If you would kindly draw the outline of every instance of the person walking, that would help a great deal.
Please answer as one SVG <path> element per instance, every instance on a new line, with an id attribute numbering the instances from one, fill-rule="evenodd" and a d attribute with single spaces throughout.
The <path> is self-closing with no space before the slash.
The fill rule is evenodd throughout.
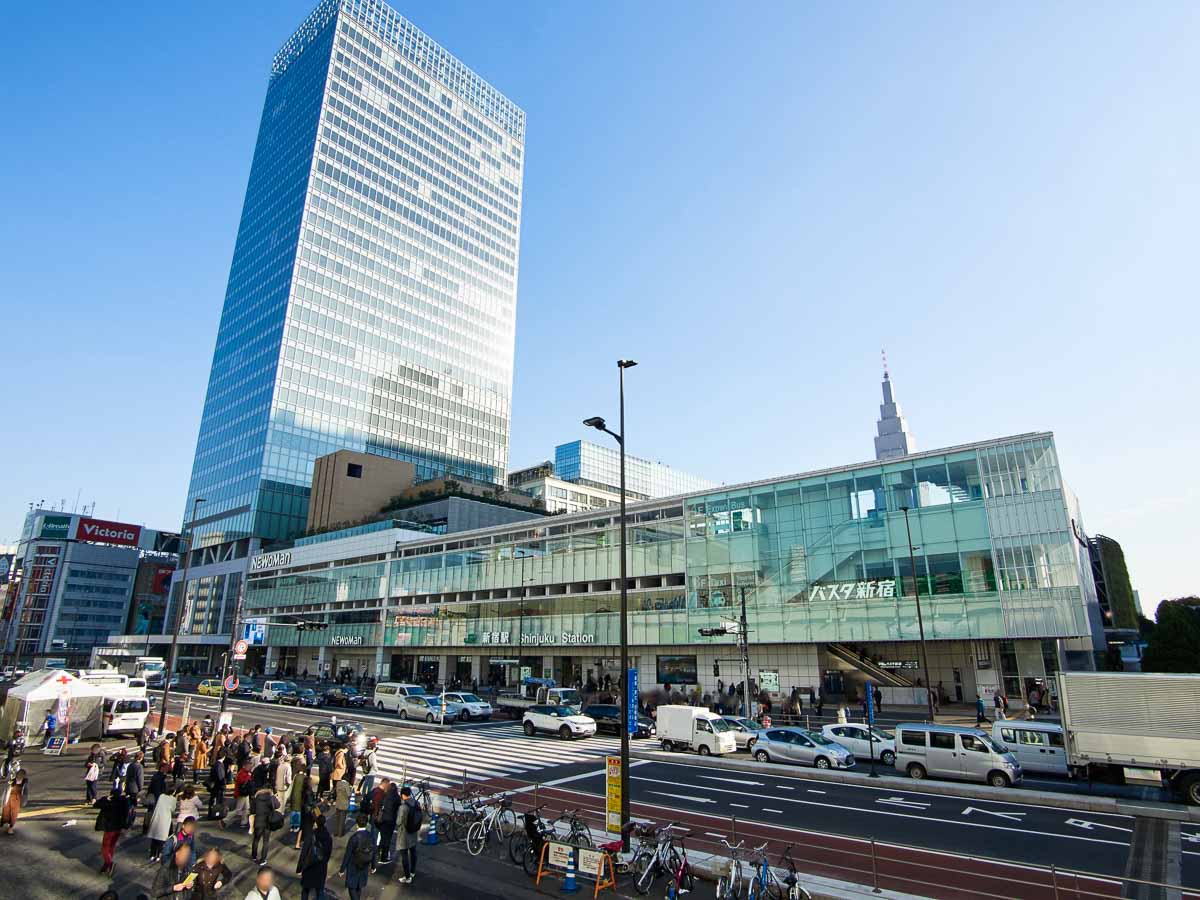
<path id="1" fill-rule="evenodd" d="M 132 826 L 137 807 L 138 799 L 143 789 L 144 772 L 143 767 L 144 754 L 140 751 L 136 751 L 126 767 L 124 785 L 124 790 L 130 801 L 130 826 Z"/>
<path id="2" fill-rule="evenodd" d="M 339 747 L 333 757 L 332 767 L 330 777 L 330 786 L 331 792 L 336 798 L 337 794 L 338 783 L 345 778 L 347 771 L 347 752 L 345 747 Z"/>
<path id="3" fill-rule="evenodd" d="M 252 776 L 249 761 L 241 766 L 235 778 L 234 793 L 236 800 L 235 807 L 230 817 L 221 822 L 221 828 L 227 828 L 234 819 L 245 825 L 249 833 L 250 800 L 254 792 Z"/>
<path id="4" fill-rule="evenodd" d="M 108 796 L 101 798 L 97 805 L 99 810 L 95 827 L 103 833 L 101 874 L 112 875 L 115 864 L 115 850 L 121 833 L 128 825 L 129 806 L 128 799 L 121 790 L 114 788 Z"/>
<path id="5" fill-rule="evenodd" d="M 274 883 L 275 872 L 270 866 L 264 866 L 257 872 L 254 886 L 246 895 L 244 900 L 282 900 L 280 892 Z"/>
<path id="6" fill-rule="evenodd" d="M 348 779 L 341 779 L 336 782 L 335 797 L 335 821 L 333 833 L 335 838 L 341 838 L 345 831 L 345 824 L 349 814 L 349 810 L 352 793 L 352 788 Z"/>
<path id="7" fill-rule="evenodd" d="M 269 785 L 262 785 L 254 795 L 252 803 L 252 832 L 251 855 L 259 865 L 265 865 L 269 848 L 271 813 L 279 809 L 279 802 Z M 261 840 L 261 853 L 259 849 Z"/>
<path id="8" fill-rule="evenodd" d="M 193 782 L 199 781 L 202 772 L 208 769 L 209 765 L 209 746 L 205 739 L 202 737 L 194 742 L 194 754 L 192 763 L 193 767 Z"/>
<path id="9" fill-rule="evenodd" d="M 186 847 L 190 853 L 187 865 L 189 869 L 195 857 L 195 842 L 196 820 L 189 818 L 182 820 L 177 831 L 168 838 L 159 857 L 160 863 L 167 864 L 181 847 Z"/>
<path id="10" fill-rule="evenodd" d="M 987 724 L 988 721 L 985 713 L 986 708 L 985 703 L 981 696 L 977 694 L 975 703 L 976 715 L 976 724 L 978 725 Z"/>
<path id="11" fill-rule="evenodd" d="M 148 858 L 155 859 L 160 856 L 164 844 L 171 834 L 173 823 L 178 805 L 177 800 L 171 792 L 164 791 L 157 798 L 150 818 L 149 827 L 146 833 L 149 838 Z"/>
<path id="12" fill-rule="evenodd" d="M 880 712 L 882 708 L 883 697 L 881 688 L 878 686 L 874 686 L 874 704 L 876 713 Z"/>
<path id="13" fill-rule="evenodd" d="M 997 721 L 1004 721 L 1007 717 L 1004 710 L 1004 701 L 1001 693 L 998 688 L 994 693 L 993 698 L 994 715 Z"/>
<path id="14" fill-rule="evenodd" d="M 14 829 L 22 808 L 29 800 L 29 778 L 27 772 L 24 768 L 18 769 L 12 782 L 7 786 L 0 813 L 0 823 L 5 829 L 5 834 L 11 835 Z"/>
<path id="15" fill-rule="evenodd" d="M 362 892 L 366 887 L 375 862 L 375 849 L 373 836 L 368 828 L 369 819 L 366 813 L 359 813 L 355 822 L 356 829 L 347 842 L 338 874 L 344 877 L 350 900 L 361 900 Z"/>
<path id="16" fill-rule="evenodd" d="M 296 871 L 301 875 L 301 900 L 323 900 L 325 882 L 327 878 L 329 861 L 333 851 L 333 840 L 327 829 L 324 815 L 318 814 L 315 819 L 313 831 L 302 845 Z"/>
<path id="17" fill-rule="evenodd" d="M 375 809 L 375 822 L 376 828 L 379 833 L 379 864 L 385 864 L 390 861 L 392 840 L 396 828 L 401 798 L 395 784 L 386 778 L 380 781 L 381 795 Z"/>
<path id="18" fill-rule="evenodd" d="M 225 814 L 225 792 L 227 776 L 223 756 L 215 754 L 209 770 L 208 787 L 210 793 L 208 807 L 208 816 L 210 820 L 216 818 L 223 818 Z"/>
<path id="19" fill-rule="evenodd" d="M 288 803 L 290 789 L 294 779 L 294 769 L 291 761 L 284 753 L 280 752 L 276 759 L 274 766 L 273 782 L 272 786 L 279 803 L 279 808 L 284 809 Z"/>
<path id="20" fill-rule="evenodd" d="M 317 794 L 317 780 L 316 775 L 301 779 L 302 785 L 300 800 L 300 829 L 297 833 L 295 849 L 301 849 L 305 840 L 309 838 L 315 825 L 315 818 L 320 814 L 319 801 Z"/>
<path id="21" fill-rule="evenodd" d="M 361 776 L 360 792 L 364 800 L 370 796 L 373 789 L 375 776 L 378 739 L 372 735 L 368 740 L 360 761 L 359 769 Z"/>
<path id="22" fill-rule="evenodd" d="M 87 763 L 84 777 L 85 785 L 85 805 L 91 807 L 95 805 L 97 798 L 97 794 L 96 785 L 100 775 L 100 764 L 96 759 L 90 757 Z"/>
<path id="23" fill-rule="evenodd" d="M 201 800 L 196 794 L 195 787 L 191 784 L 186 784 L 179 797 L 176 816 L 181 822 L 189 817 L 199 821 L 201 817 Z"/>
<path id="24" fill-rule="evenodd" d="M 221 851 L 215 847 L 207 850 L 202 859 L 193 867 L 192 872 L 196 877 L 192 889 L 192 900 L 215 900 L 224 886 L 230 882 L 232 874 L 229 868 L 224 864 Z"/>
<path id="25" fill-rule="evenodd" d="M 321 743 L 316 760 L 316 764 L 318 768 L 319 778 L 318 794 L 322 797 L 327 796 L 330 788 L 330 783 L 333 770 L 333 759 L 330 753 L 328 744 Z"/>
<path id="26" fill-rule="evenodd" d="M 158 868 L 152 884 L 150 896 L 156 900 L 166 900 L 166 898 L 183 898 L 189 900 L 193 895 L 192 890 L 185 886 L 190 874 L 190 848 L 181 845 L 175 851 L 170 859 Z"/>
<path id="27" fill-rule="evenodd" d="M 44 733 L 45 738 L 47 741 L 54 737 L 57 727 L 57 718 L 52 707 L 46 714 L 40 730 Z"/>
<path id="28" fill-rule="evenodd" d="M 817 717 L 823 717 L 823 709 L 825 702 L 825 694 L 823 686 L 818 689 L 815 701 L 817 709 Z"/>
<path id="29" fill-rule="evenodd" d="M 406 784 L 400 792 L 401 800 L 398 821 L 398 843 L 403 873 L 399 879 L 400 883 L 412 884 L 416 873 L 416 851 L 422 819 L 422 810 L 413 797 L 411 787 Z"/>

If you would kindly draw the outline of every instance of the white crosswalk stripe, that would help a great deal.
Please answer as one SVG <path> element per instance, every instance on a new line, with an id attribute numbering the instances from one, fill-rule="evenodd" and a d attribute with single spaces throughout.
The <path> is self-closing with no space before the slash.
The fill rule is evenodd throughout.
<path id="1" fill-rule="evenodd" d="M 428 778 L 433 787 L 452 787 L 461 785 L 465 771 L 467 780 L 476 782 L 497 777 L 514 777 L 532 781 L 531 773 L 558 765 L 597 761 L 619 749 L 619 740 L 614 737 L 596 737 L 567 741 L 551 736 L 526 737 L 518 723 L 510 726 L 469 731 L 414 734 L 380 739 L 377 755 L 379 774 L 392 778 L 404 777 L 408 780 Z"/>

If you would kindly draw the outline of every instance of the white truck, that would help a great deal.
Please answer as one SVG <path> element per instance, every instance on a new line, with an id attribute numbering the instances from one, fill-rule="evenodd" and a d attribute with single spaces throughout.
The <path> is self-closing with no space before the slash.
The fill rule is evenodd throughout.
<path id="1" fill-rule="evenodd" d="M 664 705 L 657 708 L 657 733 L 665 751 L 680 750 L 694 751 L 702 755 L 733 753 L 737 748 L 732 726 L 721 717 L 705 709 L 683 705 Z"/>
<path id="2" fill-rule="evenodd" d="M 506 712 L 514 718 L 522 717 L 525 711 L 535 705 L 565 706 L 571 708 L 573 713 L 579 714 L 582 704 L 582 699 L 578 691 L 573 688 L 561 687 L 552 679 L 536 678 L 525 678 L 517 693 L 501 693 L 496 698 L 495 707 Z"/>
<path id="3" fill-rule="evenodd" d="M 1075 774 L 1086 774 L 1095 767 L 1157 770 L 1165 783 L 1181 795 L 1185 802 L 1200 806 L 1200 730 L 1197 726 L 1196 701 L 1200 694 L 1200 675 L 1074 672 L 1058 674 L 1058 695 L 1068 764 Z"/>

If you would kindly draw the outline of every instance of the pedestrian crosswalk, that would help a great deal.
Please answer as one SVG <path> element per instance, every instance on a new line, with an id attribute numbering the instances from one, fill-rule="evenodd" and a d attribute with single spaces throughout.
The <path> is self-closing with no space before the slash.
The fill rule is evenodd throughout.
<path id="1" fill-rule="evenodd" d="M 565 741 L 549 736 L 525 736 L 518 722 L 508 726 L 449 732 L 427 732 L 380 739 L 377 752 L 379 774 L 391 778 L 403 778 L 410 781 L 428 778 L 432 786 L 445 788 L 459 786 L 464 780 L 476 782 L 501 777 L 535 781 L 533 773 L 556 766 L 601 760 L 606 754 L 618 752 L 619 742 L 616 737 L 594 737 Z"/>

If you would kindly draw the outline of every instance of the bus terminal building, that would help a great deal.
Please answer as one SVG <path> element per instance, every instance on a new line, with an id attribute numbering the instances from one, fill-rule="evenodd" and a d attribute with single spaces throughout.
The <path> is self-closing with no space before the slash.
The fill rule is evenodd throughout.
<path id="1" fill-rule="evenodd" d="M 744 596 L 749 627 L 751 676 L 764 688 L 787 693 L 794 687 L 860 697 L 864 680 L 900 688 L 923 683 L 915 590 L 919 587 L 930 675 L 952 701 L 970 702 L 999 688 L 1015 699 L 1059 668 L 1093 668 L 1103 637 L 1082 522 L 1075 499 L 1063 483 L 1052 433 L 1034 433 L 630 504 L 627 518 L 630 656 L 644 691 L 661 684 L 696 685 L 703 693 L 742 678 L 733 636 L 703 637 L 698 631 L 738 620 Z M 299 540 L 293 547 L 249 558 L 243 615 L 259 642 L 249 662 L 261 670 L 364 673 L 397 681 L 513 683 L 523 672 L 568 683 L 619 676 L 619 512 L 605 508 L 449 534 L 428 534 L 388 521 Z M 325 622 L 324 630 L 296 630 L 288 621 Z"/>

